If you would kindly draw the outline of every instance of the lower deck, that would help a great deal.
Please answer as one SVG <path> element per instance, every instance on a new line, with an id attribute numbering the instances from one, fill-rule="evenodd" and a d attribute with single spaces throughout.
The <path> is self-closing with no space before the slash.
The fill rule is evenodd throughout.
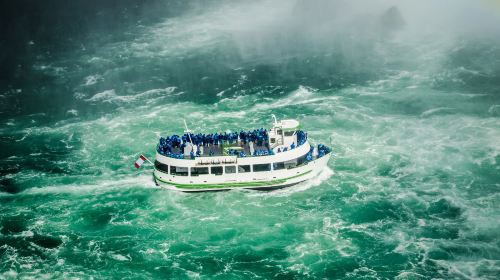
<path id="1" fill-rule="evenodd" d="M 185 191 L 203 191 L 220 190 L 240 188 L 253 189 L 258 189 L 277 188 L 292 184 L 296 184 L 312 178 L 318 174 L 326 165 L 331 154 L 327 155 L 299 165 L 286 167 L 283 165 L 278 166 L 273 164 L 260 164 L 270 167 L 262 168 L 258 164 L 245 167 L 231 164 L 219 166 L 201 167 L 194 167 L 186 168 L 185 175 L 179 175 L 176 173 L 165 173 L 155 168 L 154 177 L 158 185 L 173 189 Z M 204 174 L 192 173 L 197 168 L 208 168 L 208 174 Z M 213 168 L 217 172 L 212 172 Z"/>

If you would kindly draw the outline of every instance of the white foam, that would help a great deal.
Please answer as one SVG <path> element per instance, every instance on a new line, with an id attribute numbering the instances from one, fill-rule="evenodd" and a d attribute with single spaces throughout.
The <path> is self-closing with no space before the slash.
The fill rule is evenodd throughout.
<path id="1" fill-rule="evenodd" d="M 67 111 L 66 114 L 72 116 L 78 116 L 78 111 L 75 109 L 71 109 Z"/>
<path id="2" fill-rule="evenodd" d="M 436 113 L 440 113 L 444 111 L 451 111 L 455 109 L 448 107 L 437 107 L 439 108 L 435 108 L 424 111 L 420 116 L 422 117 L 426 117 L 432 115 Z"/>
<path id="3" fill-rule="evenodd" d="M 123 177 L 112 179 L 113 176 L 110 173 L 110 176 L 102 176 L 109 179 L 96 180 L 94 184 L 81 184 L 61 185 L 45 186 L 41 188 L 32 188 L 18 194 L 19 195 L 29 195 L 51 193 L 82 193 L 99 191 L 102 192 L 106 192 L 112 190 L 130 188 L 155 188 L 155 185 L 150 174 L 144 174 L 139 176 L 123 178 Z"/>
<path id="4" fill-rule="evenodd" d="M 143 92 L 132 95 L 125 95 L 123 96 L 117 95 L 114 89 L 108 90 L 95 94 L 90 98 L 84 100 L 90 102 L 116 103 L 127 103 L 140 100 L 147 99 L 146 104 L 151 102 L 153 97 L 157 96 L 161 97 L 171 95 L 176 91 L 176 87 L 166 87 L 168 88 L 154 89 L 148 90 Z"/>
<path id="5" fill-rule="evenodd" d="M 21 234 L 21 236 L 26 237 L 30 237 L 34 236 L 34 233 L 30 230 L 26 230 L 28 231 L 23 231 Z"/>
<path id="6" fill-rule="evenodd" d="M 500 105 L 496 104 L 497 105 L 493 105 L 489 107 L 488 112 L 490 114 L 496 116 L 500 116 Z"/>
<path id="7" fill-rule="evenodd" d="M 482 278 L 482 273 L 484 273 L 485 268 L 490 271 L 498 271 L 498 260 L 483 259 L 478 260 L 432 260 L 437 264 L 443 268 L 447 270 L 447 272 L 450 276 L 454 276 L 465 279 L 470 279 L 472 280 Z"/>
<path id="8" fill-rule="evenodd" d="M 219 219 L 221 217 L 217 216 L 208 216 L 210 217 L 205 217 L 199 219 L 202 221 L 214 221 Z"/>
<path id="9" fill-rule="evenodd" d="M 121 261 L 130 261 L 131 259 L 130 255 L 124 256 L 120 254 L 110 254 L 110 257 L 116 260 Z"/>
<path id="10" fill-rule="evenodd" d="M 9 279 L 17 279 L 18 277 L 18 273 L 15 271 L 13 270 L 9 270 L 1 274 L 2 276 L 2 278 Z"/>
<path id="11" fill-rule="evenodd" d="M 92 102 L 101 101 L 107 101 L 109 102 L 115 99 L 119 98 L 116 94 L 114 89 L 110 89 L 112 90 L 106 90 L 102 92 L 100 92 L 96 94 L 90 98 L 85 100 L 86 101 Z"/>
<path id="12" fill-rule="evenodd" d="M 255 105 L 250 111 L 265 111 L 269 110 L 283 107 L 300 105 L 317 102 L 321 100 L 321 98 L 314 98 L 316 90 L 305 86 L 300 85 L 299 88 L 284 98 L 279 99 L 271 103 L 266 103 L 262 104 L 260 103 Z"/>
<path id="13" fill-rule="evenodd" d="M 318 186 L 331 177 L 334 173 L 332 169 L 328 167 L 325 167 L 318 175 L 311 179 L 298 185 L 294 188 L 289 188 L 294 190 L 292 191 L 294 192 L 301 192 L 309 189 L 313 187 Z"/>
<path id="14" fill-rule="evenodd" d="M 333 170 L 326 166 L 318 175 L 313 178 L 306 181 L 293 186 L 281 189 L 275 190 L 271 192 L 248 192 L 248 196 L 252 197 L 253 196 L 272 196 L 277 197 L 288 196 L 298 192 L 302 192 L 307 190 L 313 187 L 318 186 L 329 178 L 333 175 Z"/>
<path id="15" fill-rule="evenodd" d="M 97 83 L 98 81 L 102 80 L 102 76 L 100 75 L 90 75 L 85 78 L 85 82 L 84 85 L 87 86 L 93 85 Z"/>
<path id="16" fill-rule="evenodd" d="M 29 136 L 30 136 L 32 132 L 32 128 L 28 128 L 25 130 L 26 134 L 20 139 L 14 141 L 19 142 L 24 140 Z"/>
<path id="17" fill-rule="evenodd" d="M 425 279 L 428 278 L 423 275 L 419 274 L 415 272 L 409 271 L 402 271 L 394 278 L 398 280 L 401 279 Z"/>
<path id="18" fill-rule="evenodd" d="M 76 92 L 73 94 L 74 98 L 81 100 L 85 99 L 86 98 L 86 94 L 85 94 L 81 92 Z"/>

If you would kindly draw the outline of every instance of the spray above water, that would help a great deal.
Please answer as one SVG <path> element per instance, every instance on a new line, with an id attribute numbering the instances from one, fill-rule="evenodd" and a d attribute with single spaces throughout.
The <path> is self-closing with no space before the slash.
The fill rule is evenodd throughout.
<path id="1" fill-rule="evenodd" d="M 160 0 L 141 3 L 120 2 L 118 7 L 106 8 L 94 1 L 71 1 L 80 9 L 61 9 L 45 3 L 31 3 L 41 21 L 35 24 L 31 14 L 2 14 L 1 22 L 15 17 L 19 33 L 6 33 L 4 23 L 0 33 L 16 40 L 2 40 L 0 98 L 0 277 L 39 278 L 41 273 L 52 278 L 90 277 L 201 278 L 462 278 L 496 279 L 500 268 L 498 195 L 500 154 L 499 100 L 500 84 L 500 8 L 494 1 L 206 1 L 173 1 Z M 137 174 L 130 163 L 137 159 L 139 150 L 152 156 L 159 136 L 181 131 L 184 117 L 194 131 L 238 130 L 266 126 L 271 112 L 280 118 L 297 118 L 308 130 L 310 139 L 332 144 L 335 157 L 316 182 L 268 194 L 240 191 L 193 195 L 155 190 L 149 170 Z M 50 34 L 74 34 L 69 42 L 51 38 Z M 82 13 L 66 20 L 57 9 Z M 22 10 L 17 2 L 8 5 Z M 36 26 L 50 26 L 46 32 Z"/>

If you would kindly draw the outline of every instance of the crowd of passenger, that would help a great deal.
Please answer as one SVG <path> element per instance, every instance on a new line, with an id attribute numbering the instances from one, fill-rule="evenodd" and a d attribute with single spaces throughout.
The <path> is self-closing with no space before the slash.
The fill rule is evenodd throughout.
<path id="1" fill-rule="evenodd" d="M 306 155 L 306 160 L 308 161 L 312 161 L 313 159 L 314 146 L 312 145 L 310 145 L 310 149 L 308 153 Z"/>
<path id="2" fill-rule="evenodd" d="M 267 142 L 268 137 L 268 133 L 266 129 L 261 128 L 250 131 L 242 131 L 238 132 L 207 134 L 198 134 L 186 133 L 180 137 L 178 135 L 174 135 L 171 137 L 164 138 L 167 143 L 170 141 L 173 145 L 173 147 L 178 147 L 183 143 L 188 142 L 198 146 L 219 145 L 226 143 L 232 144 L 239 142 L 246 144 L 251 141 L 259 146 L 261 146 Z"/>
<path id="3" fill-rule="evenodd" d="M 307 135 L 304 131 L 300 130 L 298 130 L 296 134 L 297 138 L 297 146 L 300 146 L 304 144 L 307 140 Z"/>
<path id="4" fill-rule="evenodd" d="M 228 149 L 227 154 L 231 156 L 233 156 L 246 157 L 246 153 L 243 151 L 239 151 L 235 149 Z"/>
<path id="5" fill-rule="evenodd" d="M 332 151 L 331 150 L 330 148 L 322 144 L 318 144 L 317 153 L 317 158 L 320 158 Z M 312 145 L 310 145 L 310 149 L 308 153 L 306 155 L 306 159 L 307 161 L 311 161 L 315 158 L 313 156 L 314 150 L 314 146 Z"/>
<path id="6" fill-rule="evenodd" d="M 322 144 L 318 144 L 318 158 L 320 158 L 327 154 L 331 152 L 331 149 L 328 147 Z"/>
<path id="7" fill-rule="evenodd" d="M 175 135 L 160 138 L 157 149 L 159 153 L 165 156 L 182 159 L 189 154 L 190 158 L 194 158 L 203 155 L 205 150 L 209 156 L 214 156 L 214 146 L 229 144 L 237 144 L 243 146 L 249 144 L 252 146 L 250 153 L 251 156 L 262 156 L 273 155 L 274 153 L 270 148 L 268 141 L 269 137 L 267 129 L 262 128 L 248 131 L 216 133 L 204 134 L 200 133 L 196 134 L 190 133 L 186 133 L 181 136 Z M 289 148 L 278 149 L 278 152 L 284 152 L 302 145 L 307 141 L 307 134 L 299 129 L 296 134 L 297 138 L 297 146 L 294 142 Z M 228 149 L 227 154 L 246 158 L 247 154 L 243 151 L 232 149 Z M 261 148 L 253 149 L 254 145 Z M 190 149 L 185 153 L 186 148 Z"/>

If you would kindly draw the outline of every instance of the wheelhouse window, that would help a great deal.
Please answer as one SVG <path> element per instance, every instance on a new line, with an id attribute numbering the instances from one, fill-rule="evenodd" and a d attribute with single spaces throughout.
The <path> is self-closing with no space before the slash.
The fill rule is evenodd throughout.
<path id="1" fill-rule="evenodd" d="M 221 166 L 215 166 L 211 167 L 211 174 L 218 175 L 222 175 L 223 173 L 223 167 Z"/>
<path id="2" fill-rule="evenodd" d="M 171 175 L 182 176 L 188 176 L 188 168 L 186 167 L 170 166 L 170 173 Z"/>
<path id="3" fill-rule="evenodd" d="M 162 172 L 168 174 L 168 165 L 158 162 L 160 161 L 155 161 L 155 167 L 157 170 Z"/>
<path id="4" fill-rule="evenodd" d="M 251 172 L 251 170 L 250 165 L 239 165 L 238 168 L 238 172 L 241 173 Z"/>
<path id="5" fill-rule="evenodd" d="M 227 166 L 223 167 L 225 168 L 225 173 L 228 174 L 236 173 L 236 166 Z"/>
<path id="6" fill-rule="evenodd" d="M 285 131 L 284 135 L 287 136 L 293 136 L 294 135 L 294 131 Z"/>
<path id="7" fill-rule="evenodd" d="M 209 170 L 208 167 L 192 167 L 191 170 L 191 176 L 196 176 L 209 174 Z"/>
<path id="8" fill-rule="evenodd" d="M 253 165 L 253 170 L 254 172 L 258 172 L 271 171 L 271 165 L 269 164 L 257 164 Z"/>
<path id="9" fill-rule="evenodd" d="M 278 163 L 273 163 L 273 168 L 274 170 L 278 170 L 285 169 L 285 165 L 284 162 L 276 162 Z"/>

